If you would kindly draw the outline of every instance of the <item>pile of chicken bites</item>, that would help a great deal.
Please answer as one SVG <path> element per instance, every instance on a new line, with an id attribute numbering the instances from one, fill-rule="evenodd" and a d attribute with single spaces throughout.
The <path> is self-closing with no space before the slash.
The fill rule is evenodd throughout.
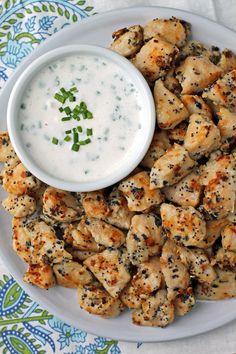
<path id="1" fill-rule="evenodd" d="M 80 307 L 92 314 L 107 318 L 117 316 L 127 307 L 132 310 L 132 322 L 139 325 L 164 327 L 173 321 L 176 316 L 183 316 L 193 308 L 197 298 L 213 300 L 236 297 L 236 223 L 235 205 L 236 169 L 236 60 L 232 51 L 227 48 L 221 52 L 217 47 L 208 48 L 203 44 L 190 39 L 190 25 L 175 18 L 167 20 L 159 19 L 153 20 L 143 27 L 137 25 L 116 31 L 111 48 L 131 60 L 146 78 L 152 89 L 156 106 L 157 120 L 156 132 L 148 152 L 138 168 L 129 176 L 116 185 L 103 190 L 86 193 L 70 193 L 45 185 L 27 171 L 16 155 L 6 132 L 0 134 L 0 160 L 5 163 L 1 173 L 2 188 L 10 194 L 2 203 L 5 209 L 13 215 L 13 247 L 20 258 L 29 265 L 24 277 L 24 281 L 46 289 L 58 284 L 65 287 L 77 288 Z"/>

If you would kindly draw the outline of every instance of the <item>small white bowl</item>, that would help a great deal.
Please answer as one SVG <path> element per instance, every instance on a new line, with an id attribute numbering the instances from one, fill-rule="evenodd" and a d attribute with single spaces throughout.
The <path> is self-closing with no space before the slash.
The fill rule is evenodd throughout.
<path id="1" fill-rule="evenodd" d="M 142 75 L 129 60 L 111 50 L 96 46 L 86 45 L 71 45 L 58 48 L 43 55 L 31 63 L 25 71 L 24 71 L 16 82 L 10 96 L 7 112 L 7 122 L 10 138 L 13 146 L 18 156 L 27 169 L 35 176 L 42 181 L 51 186 L 64 190 L 78 192 L 91 191 L 107 187 L 116 183 L 128 175 L 141 161 L 145 155 L 150 145 L 155 129 L 155 108 L 152 94 L 146 81 Z M 136 144 L 138 148 L 133 149 L 135 152 L 130 155 L 126 162 L 118 172 L 116 171 L 108 176 L 99 178 L 97 180 L 88 182 L 73 182 L 69 180 L 63 180 L 52 175 L 41 169 L 31 157 L 26 153 L 26 149 L 23 143 L 19 130 L 19 111 L 22 97 L 29 83 L 42 68 L 61 57 L 74 54 L 82 54 L 97 55 L 106 59 L 114 63 L 127 73 L 127 75 L 141 95 L 143 101 L 142 103 L 145 110 L 142 118 L 144 122 L 140 125 L 142 133 L 141 138 Z"/>

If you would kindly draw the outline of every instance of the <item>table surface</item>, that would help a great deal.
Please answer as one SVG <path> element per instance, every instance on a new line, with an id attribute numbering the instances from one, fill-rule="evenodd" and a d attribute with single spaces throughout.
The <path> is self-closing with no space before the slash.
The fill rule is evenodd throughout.
<path id="1" fill-rule="evenodd" d="M 168 354 L 190 353 L 195 354 L 231 354 L 236 353 L 236 320 L 225 326 L 205 334 L 181 340 L 162 343 L 151 343 L 147 344 L 119 342 L 109 339 L 93 336 L 63 323 L 38 305 L 21 289 L 8 272 L 0 261 L 0 353 L 28 353 L 49 354 L 53 353 L 78 354 L 110 354 L 128 353 L 149 354 L 155 353 Z M 115 0 L 22 0 L 0 0 L 0 90 L 3 86 L 21 60 L 41 42 L 57 31 L 73 22 L 78 21 L 97 12 L 99 13 L 118 8 L 133 6 L 151 5 L 173 7 L 194 12 L 222 23 L 231 28 L 236 30 L 236 0 Z"/>

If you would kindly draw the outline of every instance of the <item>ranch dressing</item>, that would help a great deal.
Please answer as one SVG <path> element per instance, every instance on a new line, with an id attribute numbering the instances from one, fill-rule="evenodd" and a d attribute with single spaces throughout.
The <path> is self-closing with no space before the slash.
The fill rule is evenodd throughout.
<path id="1" fill-rule="evenodd" d="M 51 175 L 60 179 L 73 182 L 93 181 L 98 178 L 107 176 L 120 168 L 136 139 L 139 131 L 142 112 L 141 98 L 133 83 L 128 79 L 124 71 L 115 64 L 101 57 L 90 55 L 71 55 L 59 59 L 44 67 L 32 80 L 23 94 L 19 114 L 19 127 L 21 136 L 27 152 L 40 168 Z M 72 109 L 82 101 L 85 102 L 89 111 L 93 114 L 93 119 L 81 119 L 78 123 L 76 120 L 62 121 L 63 114 L 58 110 L 62 106 L 68 106 Z M 72 142 L 64 141 L 65 131 L 71 130 L 78 125 L 82 127 L 82 132 L 78 134 L 80 139 L 84 140 L 88 138 L 86 134 L 87 128 L 93 131 L 89 144 L 80 147 L 78 152 L 71 150 Z M 62 87 L 66 90 L 76 87 L 78 91 L 73 92 L 76 102 L 67 102 L 63 105 L 53 97 Z M 58 145 L 52 143 L 52 137 L 57 137 Z"/>

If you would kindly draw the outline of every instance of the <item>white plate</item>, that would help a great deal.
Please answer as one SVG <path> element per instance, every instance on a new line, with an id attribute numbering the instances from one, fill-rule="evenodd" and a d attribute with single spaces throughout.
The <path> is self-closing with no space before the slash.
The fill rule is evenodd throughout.
<path id="1" fill-rule="evenodd" d="M 205 332 L 220 326 L 236 318 L 236 299 L 204 303 L 198 302 L 194 309 L 188 315 L 178 319 L 168 327 L 164 329 L 157 328 L 139 327 L 132 324 L 130 313 L 127 311 L 117 318 L 108 320 L 99 318 L 88 314 L 78 307 L 76 291 L 59 287 L 44 291 L 30 285 L 24 284 L 22 278 L 26 267 L 12 250 L 11 241 L 11 219 L 5 212 L 1 212 L 0 218 L 1 232 L 1 240 L 0 255 L 6 267 L 28 294 L 52 313 L 64 321 L 76 327 L 94 334 L 119 340 L 151 342 L 171 340 L 190 336 Z M 166 18 L 173 16 L 184 19 L 192 24 L 193 37 L 207 44 L 221 47 L 236 48 L 236 33 L 214 22 L 190 13 L 172 9 L 152 7 L 126 9 L 94 16 L 84 20 L 80 23 L 73 25 L 54 35 L 43 44 L 24 60 L 6 85 L 0 97 L 1 117 L 0 130 L 6 129 L 6 110 L 9 94 L 16 79 L 25 67 L 35 58 L 49 50 L 67 44 L 95 44 L 108 46 L 111 41 L 111 33 L 119 28 L 135 24 L 143 24 L 155 17 Z M 0 199 L 4 196 L 1 190 Z"/>

